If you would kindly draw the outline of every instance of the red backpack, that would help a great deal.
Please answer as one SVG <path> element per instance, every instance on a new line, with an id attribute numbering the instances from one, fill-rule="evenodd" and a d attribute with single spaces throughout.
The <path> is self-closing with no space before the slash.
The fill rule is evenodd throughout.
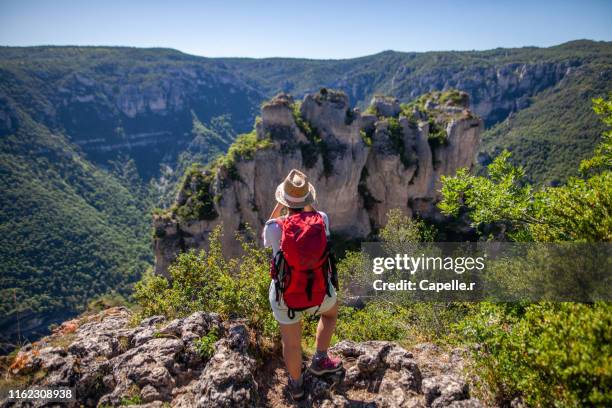
<path id="1" fill-rule="evenodd" d="M 316 211 L 310 212 L 301 212 L 277 221 L 282 231 L 280 249 L 272 261 L 271 270 L 271 276 L 275 283 L 276 296 L 278 302 L 281 295 L 288 308 L 288 316 L 292 319 L 295 315 L 295 311 L 301 311 L 316 306 L 320 306 L 326 294 L 331 296 L 329 281 L 337 288 L 337 281 L 334 260 L 330 253 L 329 243 L 327 239 L 325 223 L 322 216 Z"/>

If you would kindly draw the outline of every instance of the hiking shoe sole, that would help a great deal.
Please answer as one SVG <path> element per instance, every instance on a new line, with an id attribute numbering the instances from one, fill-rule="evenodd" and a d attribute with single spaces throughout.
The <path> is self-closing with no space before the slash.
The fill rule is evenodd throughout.
<path id="1" fill-rule="evenodd" d="M 300 390 L 302 391 L 290 391 L 290 394 L 292 398 L 296 401 L 298 401 L 304 398 L 305 394 L 304 390 Z"/>
<path id="2" fill-rule="evenodd" d="M 342 362 L 339 366 L 333 369 L 322 369 L 318 370 L 314 368 L 311 366 L 308 367 L 308 370 L 313 374 L 317 376 L 320 376 L 326 374 L 331 374 L 336 373 L 344 369 L 343 368 Z"/>

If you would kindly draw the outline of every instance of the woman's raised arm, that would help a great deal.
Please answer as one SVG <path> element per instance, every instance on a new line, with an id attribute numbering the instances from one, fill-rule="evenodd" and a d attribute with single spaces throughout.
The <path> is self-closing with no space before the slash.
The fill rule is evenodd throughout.
<path id="1" fill-rule="evenodd" d="M 280 217 L 281 213 L 281 212 L 284 207 L 282 204 L 277 202 L 277 203 L 272 212 L 269 218 L 270 219 L 274 219 Z"/>

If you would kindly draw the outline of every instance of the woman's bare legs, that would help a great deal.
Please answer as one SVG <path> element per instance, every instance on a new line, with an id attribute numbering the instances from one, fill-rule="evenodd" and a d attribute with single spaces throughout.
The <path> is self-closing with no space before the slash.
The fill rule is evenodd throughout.
<path id="1" fill-rule="evenodd" d="M 279 324 L 282 338 L 283 348 L 283 356 L 288 372 L 293 380 L 297 380 L 300 378 L 302 366 L 302 354 L 301 343 L 302 327 L 301 322 L 289 325 Z M 316 350 L 320 352 L 325 352 L 328 350 L 336 325 L 338 310 L 337 302 L 331 309 L 321 314 L 317 328 L 316 341 Z"/>
<path id="2" fill-rule="evenodd" d="M 317 328 L 316 341 L 316 350 L 320 352 L 325 352 L 328 350 L 334 330 L 335 330 L 338 312 L 337 302 L 331 309 L 321 314 Z"/>
<path id="3" fill-rule="evenodd" d="M 301 342 L 302 326 L 300 322 L 294 324 L 288 325 L 279 324 L 282 338 L 283 348 L 283 356 L 288 372 L 293 380 L 297 380 L 300 378 L 302 367 L 302 355 Z"/>

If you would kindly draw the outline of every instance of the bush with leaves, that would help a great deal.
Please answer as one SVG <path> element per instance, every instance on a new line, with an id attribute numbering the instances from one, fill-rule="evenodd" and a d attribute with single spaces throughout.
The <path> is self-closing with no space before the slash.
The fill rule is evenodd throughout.
<path id="1" fill-rule="evenodd" d="M 405 318 L 408 312 L 405 308 L 391 303 L 374 301 L 369 303 L 362 310 L 344 306 L 339 308 L 339 314 L 335 338 L 337 339 L 358 341 L 377 340 L 396 341 L 401 340 L 405 340 L 408 333 L 408 326 Z"/>
<path id="2" fill-rule="evenodd" d="M 530 405 L 568 407 L 612 405 L 612 368 L 610 361 L 612 338 L 612 308 L 609 303 L 583 304 L 569 303 L 499 304 L 481 303 L 474 308 L 474 312 L 456 326 L 456 336 L 463 342 L 472 342 L 481 346 L 474 355 L 478 363 L 479 373 L 495 391 L 500 403 L 504 403 L 519 395 Z M 581 169 L 583 176 L 570 178 L 565 186 L 548 187 L 538 191 L 524 181 L 524 171 L 508 163 L 509 153 L 505 152 L 489 166 L 489 177 L 472 176 L 462 169 L 456 176 L 443 178 L 442 199 L 440 207 L 444 213 L 454 215 L 462 208 L 466 208 L 474 224 L 501 222 L 510 228 L 509 238 L 518 241 L 559 242 L 565 241 L 584 242 L 612 242 L 612 152 L 609 130 L 592 158 L 582 162 Z M 608 126 L 612 125 L 612 98 L 594 100 L 595 110 Z"/>
<path id="3" fill-rule="evenodd" d="M 147 275 L 136 286 L 134 296 L 141 308 L 141 314 L 145 316 L 160 314 L 172 317 L 184 316 L 199 310 L 218 313 L 226 318 L 233 317 L 246 318 L 252 328 L 267 336 L 275 336 L 277 325 L 271 313 L 268 300 L 269 274 L 269 251 L 258 247 L 253 243 L 238 235 L 242 245 L 243 253 L 240 257 L 227 260 L 223 255 L 221 245 L 222 227 L 218 226 L 210 235 L 208 250 L 190 251 L 179 255 L 176 260 L 169 268 L 170 280 L 158 275 Z"/>
<path id="4" fill-rule="evenodd" d="M 395 208 L 389 210 L 386 215 L 387 221 L 386 225 L 379 231 L 379 236 L 382 241 L 388 243 L 393 243 L 399 245 L 409 243 L 430 242 L 434 240 L 435 234 L 435 228 L 427 224 L 422 220 L 418 219 L 414 219 L 408 216 L 400 209 Z"/>
<path id="5" fill-rule="evenodd" d="M 480 352 L 473 354 L 482 370 L 478 371 L 495 391 L 500 402 L 511 400 L 521 394 L 529 406 L 556 406 L 563 407 L 608 406 L 612 403 L 610 355 L 612 355 L 612 305 L 603 302 L 592 305 L 572 303 L 547 303 L 527 305 L 482 303 L 475 314 L 467 318 L 456 326 L 456 334 L 464 343 L 466 339 L 479 345 L 486 353 Z"/>
<path id="6" fill-rule="evenodd" d="M 212 330 L 205 335 L 194 341 L 196 349 L 200 355 L 204 359 L 210 359 L 214 353 L 215 349 L 215 344 L 219 339 L 219 335 L 217 330 Z"/>

